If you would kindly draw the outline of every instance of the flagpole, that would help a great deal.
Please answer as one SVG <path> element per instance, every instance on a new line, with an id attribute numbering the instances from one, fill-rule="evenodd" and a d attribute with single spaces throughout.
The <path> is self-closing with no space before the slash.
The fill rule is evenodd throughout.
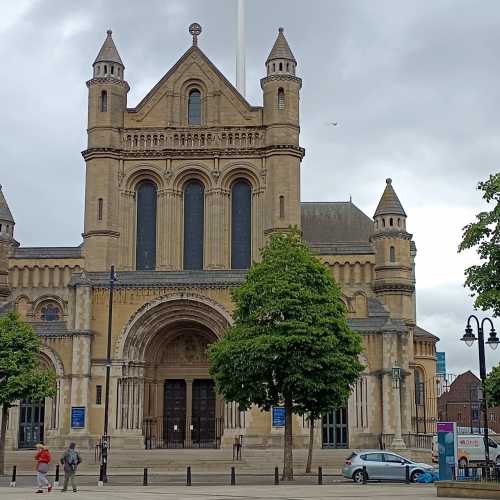
<path id="1" fill-rule="evenodd" d="M 244 97 L 246 93 L 245 82 L 245 9 L 245 4 L 244 0 L 237 0 L 237 45 L 236 68 L 236 87 Z"/>

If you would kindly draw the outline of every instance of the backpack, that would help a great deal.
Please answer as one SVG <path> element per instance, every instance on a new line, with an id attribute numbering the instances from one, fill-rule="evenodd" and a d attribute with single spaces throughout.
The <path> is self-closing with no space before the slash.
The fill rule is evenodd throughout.
<path id="1" fill-rule="evenodd" d="M 78 458 L 78 453 L 73 449 L 69 449 L 67 453 L 66 461 L 69 466 L 74 470 L 75 470 L 79 462 Z"/>

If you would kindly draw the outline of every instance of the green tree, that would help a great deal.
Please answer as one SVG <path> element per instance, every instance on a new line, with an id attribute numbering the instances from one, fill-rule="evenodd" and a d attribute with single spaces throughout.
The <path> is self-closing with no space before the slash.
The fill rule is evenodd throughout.
<path id="1" fill-rule="evenodd" d="M 488 401 L 490 407 L 500 406 L 500 365 L 493 367 L 489 374 L 487 376 L 485 383 L 486 392 Z"/>
<path id="2" fill-rule="evenodd" d="M 265 411 L 273 406 L 283 404 L 285 408 L 283 479 L 293 480 L 292 430 L 292 415 L 311 412 L 315 415 L 344 401 L 351 385 L 355 382 L 363 368 L 357 359 L 362 349 L 360 336 L 349 329 L 345 316 L 345 308 L 340 296 L 340 290 L 331 277 L 325 265 L 312 256 L 308 248 L 302 241 L 298 230 L 293 229 L 288 232 L 274 234 L 262 252 L 262 261 L 252 266 L 244 283 L 231 294 L 235 304 L 234 323 L 225 336 L 210 348 L 211 373 L 214 378 L 217 389 L 229 401 L 237 401 L 242 409 L 248 409 L 253 403 Z M 317 401 L 321 398 L 325 400 L 326 405 Z"/>
<path id="3" fill-rule="evenodd" d="M 471 266 L 465 270 L 466 279 L 465 284 L 471 291 L 475 299 L 475 307 L 484 311 L 492 309 L 494 317 L 500 316 L 500 173 L 496 173 L 487 180 L 478 184 L 478 189 L 483 192 L 482 198 L 493 205 L 491 210 L 480 212 L 476 217 L 476 221 L 471 223 L 464 227 L 462 241 L 459 246 L 459 252 L 476 247 L 481 264 Z"/>
<path id="4" fill-rule="evenodd" d="M 0 318 L 0 404 L 2 408 L 0 435 L 0 475 L 4 474 L 5 454 L 5 442 L 8 410 L 16 401 L 27 398 L 38 400 L 55 395 L 55 378 L 54 374 L 40 369 L 38 365 L 40 348 L 40 340 L 31 327 L 20 319 L 16 313 L 12 312 Z"/>

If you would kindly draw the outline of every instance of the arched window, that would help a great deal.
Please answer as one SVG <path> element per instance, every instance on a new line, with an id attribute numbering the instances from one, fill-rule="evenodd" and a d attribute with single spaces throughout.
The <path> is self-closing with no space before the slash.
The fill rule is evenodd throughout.
<path id="1" fill-rule="evenodd" d="M 188 104 L 188 125 L 201 125 L 201 94 L 199 90 L 195 89 L 189 93 Z"/>
<path id="2" fill-rule="evenodd" d="M 281 61 L 279 64 L 279 71 L 283 71 L 283 64 Z"/>
<path id="3" fill-rule="evenodd" d="M 392 228 L 393 224 L 393 220 L 392 216 L 389 220 L 389 224 Z"/>
<path id="4" fill-rule="evenodd" d="M 112 64 L 111 69 L 111 73 L 113 76 L 114 72 L 114 67 Z"/>
<path id="5" fill-rule="evenodd" d="M 40 319 L 43 321 L 56 321 L 61 319 L 61 310 L 58 304 L 54 302 L 50 302 L 43 305 L 40 310 Z"/>
<path id="6" fill-rule="evenodd" d="M 385 219 L 384 217 L 382 220 L 382 226 L 385 227 L 386 226 Z"/>
<path id="7" fill-rule="evenodd" d="M 184 253 L 183 267 L 188 270 L 203 269 L 204 211 L 204 187 L 201 182 L 194 180 L 188 182 L 184 188 Z"/>
<path id="8" fill-rule="evenodd" d="M 414 372 L 415 382 L 415 401 L 416 405 L 424 405 L 425 387 L 423 377 L 420 369 L 416 368 Z"/>
<path id="9" fill-rule="evenodd" d="M 107 69 L 107 65 L 104 65 L 104 74 L 106 75 L 108 71 Z"/>
<path id="10" fill-rule="evenodd" d="M 252 216 L 251 209 L 251 198 L 252 196 L 250 184 L 245 180 L 241 179 L 234 182 L 231 188 L 231 269 L 248 269 L 251 264 L 251 220 Z"/>
<path id="11" fill-rule="evenodd" d="M 136 234 L 136 270 L 154 270 L 156 266 L 156 221 L 157 189 L 156 184 L 151 181 L 147 180 L 142 182 L 138 185 L 136 193 L 137 211 L 136 221 L 137 225 Z"/>
<path id="12" fill-rule="evenodd" d="M 285 107 L 285 94 L 283 88 L 279 88 L 277 98 L 278 96 L 278 108 L 279 110 L 283 110 Z"/>
<path id="13" fill-rule="evenodd" d="M 98 221 L 102 221 L 103 215 L 103 200 L 104 199 L 100 198 L 98 200 Z"/>
<path id="14" fill-rule="evenodd" d="M 100 102 L 100 111 L 103 112 L 107 112 L 107 91 L 103 90 L 101 93 Z"/>
<path id="15" fill-rule="evenodd" d="M 395 246 L 390 246 L 390 252 L 389 258 L 390 256 L 390 262 L 396 262 Z"/>
<path id="16" fill-rule="evenodd" d="M 282 194 L 279 198 L 279 215 L 281 219 L 285 218 L 285 198 Z"/>

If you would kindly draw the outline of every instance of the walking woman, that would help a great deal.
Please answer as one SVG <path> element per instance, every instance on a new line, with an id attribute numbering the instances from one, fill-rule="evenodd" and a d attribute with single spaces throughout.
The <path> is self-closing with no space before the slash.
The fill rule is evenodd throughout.
<path id="1" fill-rule="evenodd" d="M 47 446 L 40 443 L 36 445 L 37 451 L 35 458 L 37 463 L 36 467 L 37 473 L 37 480 L 38 488 L 36 493 L 43 493 L 43 487 L 47 487 L 47 492 L 51 492 L 52 486 L 48 480 L 47 475 L 51 458 L 50 453 Z"/>

